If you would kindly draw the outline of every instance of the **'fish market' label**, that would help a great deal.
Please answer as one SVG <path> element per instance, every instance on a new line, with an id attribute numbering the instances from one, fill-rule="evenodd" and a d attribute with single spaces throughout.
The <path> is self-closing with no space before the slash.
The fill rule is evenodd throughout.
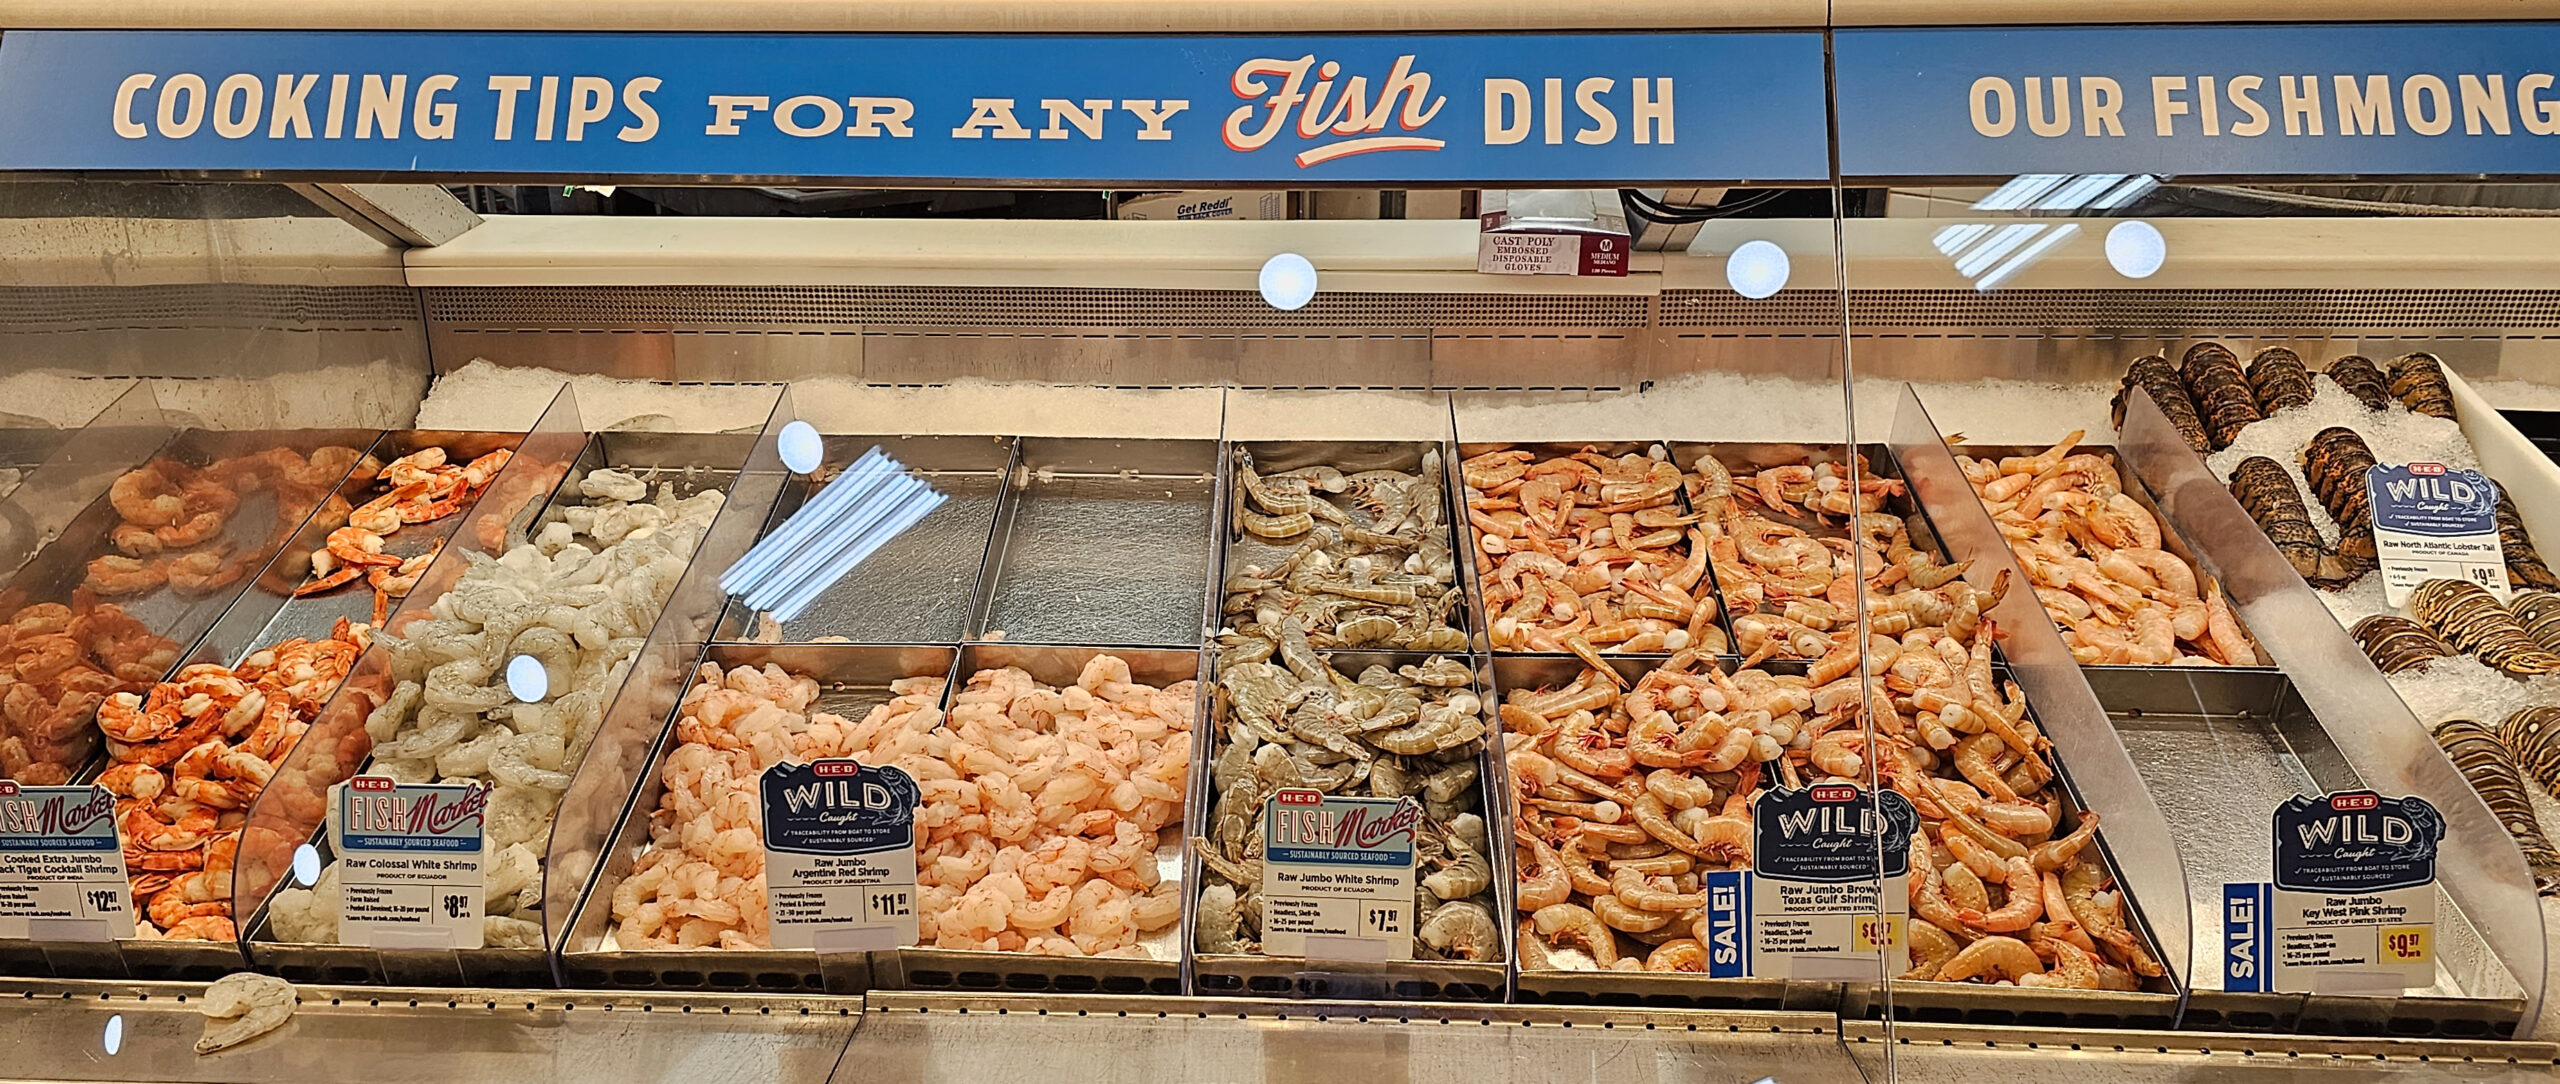
<path id="1" fill-rule="evenodd" d="M 1265 800 L 1262 897 L 1265 952 L 1277 956 L 1370 961 L 1411 959 L 1415 933 L 1416 843 L 1423 810 L 1415 799 L 1335 797 L 1314 789 L 1282 789 Z"/>
<path id="2" fill-rule="evenodd" d="M 1849 784 L 1823 784 L 1805 788 L 1765 790 L 1754 802 L 1754 854 L 1746 905 L 1750 940 L 1749 974 L 1756 977 L 1840 980 L 1875 979 L 1881 953 L 1889 975 L 1908 968 L 1908 842 L 1920 826 L 1916 810 L 1905 796 L 1887 789 L 1871 804 L 1862 788 Z"/>
<path id="3" fill-rule="evenodd" d="M 115 796 L 98 786 L 25 787 L 0 779 L 0 939 L 99 940 L 134 936 L 134 917 L 115 819 Z"/>
<path id="4" fill-rule="evenodd" d="M 842 952 L 877 951 L 915 945 L 919 939 L 917 871 L 913 826 L 922 791 L 907 773 L 895 767 L 868 767 L 850 759 L 824 759 L 808 764 L 780 763 L 766 770 L 761 778 L 766 888 L 773 948 Z"/>
<path id="5" fill-rule="evenodd" d="M 337 808 L 331 843 L 337 857 L 342 894 L 340 943 L 390 948 L 477 948 L 483 946 L 484 826 L 490 788 L 485 784 L 405 784 L 386 777 L 358 776 L 334 788 Z"/>
<path id="6" fill-rule="evenodd" d="M 2431 985 L 2435 979 L 2436 854 L 2446 829 L 2440 813 L 2421 797 L 2389 798 L 2365 791 L 2291 798 L 2274 812 L 2274 882 L 2225 884 L 2223 964 L 2225 990 L 2385 994 Z"/>
<path id="7" fill-rule="evenodd" d="M 2421 462 L 2404 465 L 2376 465 L 2368 469 L 2366 480 L 2375 542 L 2382 568 L 2387 602 L 2400 607 L 2415 588 L 2431 579 L 2464 579 L 2491 591 L 2503 601 L 2511 593 L 2494 517 L 2499 493 L 2496 484 L 2476 469 L 2450 469 L 2439 463 Z"/>

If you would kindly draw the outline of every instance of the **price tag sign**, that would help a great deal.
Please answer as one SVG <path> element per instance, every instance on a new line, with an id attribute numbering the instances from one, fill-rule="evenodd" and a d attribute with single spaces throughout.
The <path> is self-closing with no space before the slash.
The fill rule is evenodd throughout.
<path id="1" fill-rule="evenodd" d="M 1328 795 L 1312 789 L 1283 789 L 1266 798 L 1262 896 L 1265 951 L 1274 956 L 1377 961 L 1411 959 L 1415 925 L 1416 841 L 1423 810 L 1415 799 L 1356 798 Z"/>
<path id="2" fill-rule="evenodd" d="M 337 815 L 331 834 L 343 893 L 340 929 L 341 943 L 391 948 L 477 948 L 483 945 L 483 877 L 485 813 L 490 790 L 488 785 L 404 784 L 386 777 L 359 776 L 333 788 Z"/>
<path id="3" fill-rule="evenodd" d="M 761 779 L 766 888 L 773 947 L 828 952 L 877 951 L 915 945 L 919 939 L 917 872 L 913 824 L 921 789 L 905 771 L 894 767 L 869 767 L 850 759 L 826 759 L 807 764 L 780 763 L 766 770 Z"/>
<path id="4" fill-rule="evenodd" d="M 99 940 L 134 936 L 134 917 L 114 814 L 114 795 L 102 787 L 25 787 L 0 779 L 0 939 Z"/>
<path id="5" fill-rule="evenodd" d="M 2431 985 L 2435 980 L 2436 852 L 2446 830 L 2440 814 L 2421 797 L 2387 798 L 2367 791 L 2291 798 L 2274 812 L 2275 881 L 2224 886 L 2224 989 L 2251 992 L 2388 993 Z"/>
<path id="6" fill-rule="evenodd" d="M 1822 981 L 1874 978 L 1882 952 L 1889 974 L 1908 969 L 1908 863 L 1910 838 L 1919 828 L 1918 812 L 1904 795 L 1887 790 L 1870 803 L 1864 789 L 1850 784 L 1821 784 L 1808 788 L 1764 790 L 1754 803 L 1754 869 L 1748 879 L 1749 974 L 1755 977 L 1794 978 Z M 1884 866 L 1877 865 L 1880 841 Z M 1716 962 L 1710 946 L 1710 974 Z"/>
<path id="7" fill-rule="evenodd" d="M 2376 546 L 2383 572 L 2387 602 L 2401 606 L 2416 587 L 2431 579 L 2461 579 L 2477 584 L 2505 600 L 2511 594 L 2494 516 L 2499 494 L 2496 484 L 2476 469 L 2450 469 L 2439 463 L 2421 462 L 2402 465 L 2376 465 L 2368 469 L 2366 480 Z"/>

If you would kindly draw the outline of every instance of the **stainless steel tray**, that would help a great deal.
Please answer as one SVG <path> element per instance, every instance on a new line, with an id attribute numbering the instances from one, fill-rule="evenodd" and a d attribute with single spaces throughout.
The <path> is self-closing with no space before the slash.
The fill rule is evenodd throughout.
<path id="1" fill-rule="evenodd" d="M 2461 972 L 2496 967 L 2490 950 L 2460 909 L 2440 899 L 2437 926 L 2438 981 L 2430 988 L 2394 998 L 2227 992 L 2221 989 L 2221 884 L 2266 881 L 2272 875 L 2269 813 L 2293 795 L 2358 789 L 2364 786 L 2282 671 L 2179 667 L 2167 674 L 2148 668 L 2092 668 L 2089 677 L 2124 741 L 2150 780 L 2190 867 L 2191 922 L 2218 935 L 2194 940 L 2193 980 L 2184 1027 L 2201 1029 L 2477 1038 L 2511 1034 L 2523 1009 L 2521 998 L 2470 995 Z"/>
<path id="2" fill-rule="evenodd" d="M 1468 499 L 1475 491 L 1463 483 L 1463 461 L 1490 452 L 1523 449 L 1533 452 L 1541 460 L 1588 450 L 1612 457 L 1630 454 L 1646 454 L 1649 449 L 1661 448 L 1667 461 L 1673 461 L 1670 441 L 1611 441 L 1579 444 L 1566 442 L 1463 442 L 1456 445 L 1449 468 L 1450 487 L 1455 500 L 1466 557 L 1463 565 L 1472 608 L 1485 614 L 1487 624 L 1496 616 L 1484 601 L 1483 580 L 1489 563 L 1482 549 L 1484 535 L 1468 514 Z M 1724 595 L 1711 565 L 1699 583 L 1706 597 L 1716 600 L 1715 624 L 1729 646 L 1734 641 L 1730 618 L 1723 606 Z M 1491 648 L 1489 636 L 1479 635 L 1479 645 L 1503 656 L 1550 654 L 1509 648 Z M 1696 512 L 1684 483 L 1674 500 L 1684 515 Z M 1601 647 L 1602 655 L 1668 654 L 1663 652 L 1620 652 Z M 1683 540 L 1681 548 L 1686 549 L 1693 543 Z"/>
<path id="3" fill-rule="evenodd" d="M 1155 959 L 1091 959 L 915 947 L 882 952 L 830 954 L 796 950 L 626 950 L 617 946 L 610 911 L 611 895 L 649 844 L 649 823 L 664 789 L 657 765 L 677 746 L 671 717 L 658 740 L 645 775 L 607 849 L 602 870 L 571 918 L 560 956 L 561 978 L 572 986 L 800 990 L 854 993 L 877 988 L 1173 994 L 1180 989 L 1180 925 L 1147 939 Z M 1015 665 L 1050 685 L 1069 685 L 1088 660 L 1106 652 L 1127 661 L 1136 680 L 1159 685 L 1196 678 L 1201 660 L 1198 651 L 996 644 L 970 646 L 718 643 L 706 651 L 706 661 L 726 667 L 770 663 L 816 678 L 827 688 L 819 704 L 854 719 L 887 698 L 886 683 L 901 677 L 940 675 L 951 680 L 942 704 L 978 670 Z M 1177 825 L 1166 830 L 1156 861 L 1169 880 L 1182 878 L 1182 832 Z"/>
<path id="4" fill-rule="evenodd" d="M 723 619 L 721 638 L 742 641 L 796 643 L 839 638 L 856 643 L 957 643 L 967 637 L 970 609 L 1013 461 L 1012 439 L 947 436 L 829 436 L 829 456 L 820 473 L 827 479 L 875 445 L 949 499 L 828 588 L 792 623 L 776 623 L 734 599 Z M 770 533 L 818 492 L 824 481 L 798 475 L 785 484 L 781 501 L 763 533 Z"/>
<path id="5" fill-rule="evenodd" d="M 1195 991 L 1201 995 L 1362 1000 L 1498 1002 L 1509 1000 L 1509 961 L 1516 958 L 1511 921 L 1513 880 L 1508 816 L 1501 814 L 1500 795 L 1507 794 L 1496 700 L 1486 694 L 1486 747 L 1478 781 L 1477 813 L 1485 819 L 1491 844 L 1495 922 L 1501 932 L 1502 962 L 1412 961 L 1356 962 L 1254 954 L 1204 954 L 1196 951 L 1197 888 L 1205 883 L 1198 855 L 1188 855 L 1183 945 Z M 1188 817 L 1192 823 L 1206 824 L 1213 802 L 1208 769 L 1224 745 L 1224 698 L 1204 689 L 1206 740 L 1197 742 Z M 1374 662 L 1392 667 L 1423 662 L 1434 652 L 1324 652 L 1326 664 L 1353 675 Z M 1440 653 L 1467 661 L 1476 672 L 1475 689 L 1492 689 L 1482 656 Z"/>
<path id="6" fill-rule="evenodd" d="M 1271 474 L 1308 466 L 1329 465 L 1347 474 L 1368 470 L 1420 471 L 1427 452 L 1440 455 L 1446 540 L 1458 562 L 1462 598 L 1449 620 L 1450 626 L 1469 636 L 1477 650 L 1484 648 L 1481 589 L 1474 582 L 1470 529 L 1464 526 L 1465 507 L 1458 486 L 1455 447 L 1446 443 L 1409 441 L 1362 442 L 1297 440 L 1227 442 L 1221 449 L 1221 483 L 1232 488 L 1230 461 L 1236 448 L 1251 453 L 1258 473 Z M 1222 520 L 1217 575 L 1212 595 L 1213 614 L 1223 605 L 1224 585 L 1236 571 L 1248 565 L 1271 567 L 1286 559 L 1295 546 L 1274 544 L 1244 532 L 1235 522 L 1235 493 L 1220 496 L 1228 515 Z"/>
<path id="7" fill-rule="evenodd" d="M 1215 558 L 1212 549 L 1220 446 L 1214 441 L 1027 437 L 1020 440 L 981 573 L 968 639 L 980 642 L 1197 647 L 1202 639 L 1203 590 Z"/>
<path id="8" fill-rule="evenodd" d="M 2178 1020 L 2179 996 L 2167 980 L 2154 980 L 2154 989 L 2136 992 L 2078 991 L 1895 980 L 1887 991 L 1882 983 L 1817 982 L 1766 978 L 1713 978 L 1692 974 L 1519 968 L 1516 980 L 1521 1000 L 1557 1003 L 1837 1011 L 1847 1016 L 1883 1016 L 1889 1004 L 1896 1017 L 1950 1022 L 1997 1023 L 2044 1017 L 2078 1026 L 2168 1027 Z M 1549 657 L 1503 657 L 1492 660 L 1496 693 L 1567 684 L 1583 670 L 1580 660 Z M 1658 659 L 1612 658 L 1612 668 L 1631 683 L 1660 664 Z M 2084 808 L 2066 766 L 2050 757 L 2073 818 Z M 2161 953 L 2158 940 L 2137 909 L 2128 908 L 2127 921 L 2156 957 Z M 2112 876 L 2120 874 L 2101 829 L 2094 846 Z M 1503 814 L 1508 822 L 1518 814 L 1517 791 L 1506 786 Z M 1738 657 L 1718 657 L 1717 666 L 1729 673 L 1739 666 Z M 1794 669 L 1773 660 L 1761 668 L 1781 673 Z"/>
<path id="9" fill-rule="evenodd" d="M 2174 554 L 2198 570 L 2200 589 L 2204 575 L 2195 550 L 2187 540 L 2183 529 L 2163 512 L 2147 485 L 2124 463 L 2112 445 L 2083 443 L 2075 446 L 2074 452 L 2101 455 L 2116 470 L 2123 483 L 2123 490 L 2152 515 L 2162 530 L 2162 549 Z M 1951 446 L 1954 452 L 1978 458 L 2040 455 L 2048 446 L 2007 445 L 1977 445 L 1968 443 Z M 2240 618 L 2234 603 L 2233 621 L 2239 624 L 2262 659 L 2267 655 L 2256 635 Z M 2084 664 L 2083 670 L 2107 670 L 2187 669 L 2183 667 L 2150 667 Z M 2257 667 L 2215 668 L 2252 670 L 2279 673 L 2271 664 L 2263 664 Z"/>

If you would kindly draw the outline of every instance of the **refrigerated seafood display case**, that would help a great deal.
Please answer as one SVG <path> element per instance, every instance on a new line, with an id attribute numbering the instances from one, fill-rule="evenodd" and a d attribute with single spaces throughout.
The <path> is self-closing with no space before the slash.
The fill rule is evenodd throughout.
<path id="1" fill-rule="evenodd" d="M 0 803 L 0 1005 L 50 1040 L 21 1076 L 235 1080 L 350 1060 L 388 1076 L 690 1072 L 725 1063 L 788 1079 L 993 1075 L 1061 1057 L 1102 1076 L 1624 1079 L 1633 1043 L 1658 1079 L 1939 1080 L 2021 1067 L 2124 1076 L 2547 1076 L 2549 817 L 2560 815 L 2560 471 L 2500 413 L 2549 405 L 2552 80 L 2533 64 L 2560 24 L 2044 26 L 2073 12 L 1773 2 L 1709 15 L 1643 0 L 1608 34 L 1474 3 L 1426 3 L 1408 14 L 1154 11 L 1144 28 L 1083 0 L 1010 10 L 653 9 L 646 33 L 583 3 L 423 14 L 342 7 L 54 11 L 0 13 L 0 422 L 0 614 Z M 1099 208 L 1098 219 L 828 217 L 882 192 Z M 1292 219 L 1155 222 L 1109 210 L 1154 189 L 1204 209 L 1275 189 Z M 807 217 L 498 213 L 559 204 L 623 210 L 785 205 Z"/>

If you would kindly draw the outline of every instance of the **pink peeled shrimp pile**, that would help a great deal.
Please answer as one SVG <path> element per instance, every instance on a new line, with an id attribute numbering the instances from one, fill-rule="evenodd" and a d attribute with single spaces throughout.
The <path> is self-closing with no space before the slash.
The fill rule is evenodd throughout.
<path id="1" fill-rule="evenodd" d="M 725 674 L 707 663 L 686 699 L 676 728 L 680 743 L 661 766 L 665 790 L 652 820 L 652 844 L 612 896 L 621 948 L 759 948 L 769 946 L 757 790 L 760 773 L 777 763 L 851 755 L 847 735 L 857 729 L 931 728 L 940 722 L 939 701 L 945 682 L 939 678 L 908 678 L 892 684 L 893 700 L 874 708 L 859 728 L 832 713 L 806 713 L 818 694 L 817 682 L 773 667 L 740 667 Z"/>
<path id="2" fill-rule="evenodd" d="M 902 768 L 918 781 L 925 799 L 917 814 L 921 936 L 932 947 L 1090 955 L 1146 955 L 1137 938 L 1179 921 L 1179 898 L 1156 870 L 1157 832 L 1179 822 L 1190 755 L 1193 683 L 1160 689 L 1134 683 L 1124 660 L 1100 655 L 1064 690 L 1041 685 L 1016 668 L 981 671 L 955 699 L 949 718 L 935 708 L 945 684 L 936 678 L 909 678 L 890 686 L 896 697 L 855 724 L 826 713 L 805 714 L 818 686 L 774 667 L 705 673 L 688 696 L 677 729 L 681 743 L 664 764 L 665 795 L 653 820 L 653 845 L 614 894 L 621 947 L 762 947 L 768 944 L 755 778 L 772 763 L 839 755 Z"/>
<path id="3" fill-rule="evenodd" d="M 1086 664 L 1073 686 L 1052 689 L 1016 668 L 982 670 L 955 697 L 948 722 L 939 731 L 860 734 L 866 764 L 877 755 L 917 776 L 926 800 L 918 815 L 922 938 L 935 947 L 1077 955 L 1148 956 L 1138 938 L 1177 923 L 1181 907 L 1174 883 L 1161 880 L 1155 853 L 1160 829 L 1180 824 L 1191 750 L 1194 683 L 1186 680 L 1161 689 L 1134 683 L 1125 660 L 1102 654 Z"/>

